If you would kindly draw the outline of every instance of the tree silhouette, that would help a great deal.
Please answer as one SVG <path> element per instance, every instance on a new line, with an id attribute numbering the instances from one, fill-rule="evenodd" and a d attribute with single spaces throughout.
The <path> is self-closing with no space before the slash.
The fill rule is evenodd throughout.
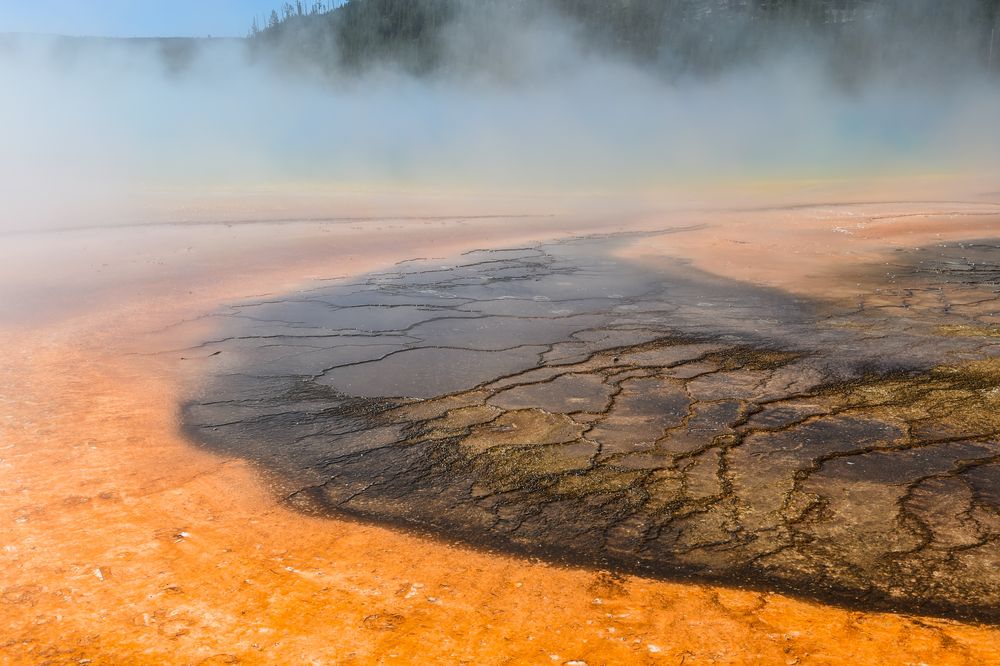
<path id="1" fill-rule="evenodd" d="M 389 60 L 416 73 L 431 71 L 442 63 L 446 27 L 458 14 L 490 16 L 491 9 L 528 13 L 545 9 L 561 15 L 589 48 L 676 73 L 710 74 L 762 55 L 791 36 L 831 54 L 831 65 L 849 76 L 863 75 L 865 62 L 902 63 L 924 59 L 926 67 L 934 67 L 933 56 L 977 59 L 983 66 L 1000 68 L 1000 0 L 724 0 L 347 0 L 343 2 L 315 0 L 307 13 L 300 0 L 271 12 L 266 30 L 251 24 L 250 35 L 259 43 L 276 43 L 287 35 L 284 46 L 302 57 L 356 70 Z M 921 53 L 918 47 L 922 41 L 936 46 Z M 498 31 L 514 27 L 499 25 Z"/>

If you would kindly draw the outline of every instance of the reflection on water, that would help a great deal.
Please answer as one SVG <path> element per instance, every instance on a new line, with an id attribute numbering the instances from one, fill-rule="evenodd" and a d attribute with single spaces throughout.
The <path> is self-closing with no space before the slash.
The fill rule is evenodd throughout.
<path id="1" fill-rule="evenodd" d="M 258 461 L 278 477 L 289 503 L 303 511 L 359 516 L 552 558 L 672 577 L 693 577 L 784 590 L 843 603 L 1000 621 L 1000 339 L 996 338 L 999 246 L 993 243 L 934 247 L 901 255 L 896 265 L 858 278 L 871 286 L 859 303 L 818 303 L 700 273 L 678 262 L 646 269 L 612 258 L 621 237 L 609 236 L 466 254 L 453 261 L 407 261 L 392 271 L 266 301 L 235 305 L 218 314 L 218 337 L 199 346 L 208 379 L 183 410 L 190 435 L 211 448 Z"/>

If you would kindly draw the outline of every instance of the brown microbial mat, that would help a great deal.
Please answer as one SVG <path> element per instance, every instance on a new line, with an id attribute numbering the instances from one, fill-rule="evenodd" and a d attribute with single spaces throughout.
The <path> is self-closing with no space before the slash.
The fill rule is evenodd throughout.
<path id="1" fill-rule="evenodd" d="M 310 514 L 358 517 L 476 545 L 655 577 L 701 580 L 796 594 L 851 606 L 1000 623 L 1000 243 L 991 240 L 899 250 L 888 264 L 853 267 L 842 278 L 858 285 L 857 298 L 823 301 L 714 276 L 676 259 L 638 265 L 619 257 L 625 243 L 643 242 L 640 234 L 583 237 L 507 249 L 474 251 L 453 259 L 400 262 L 393 270 L 223 308 L 201 321 L 213 330 L 202 343 L 179 353 L 206 374 L 182 408 L 188 436 L 214 451 L 246 458 L 267 471 L 285 504 Z"/>

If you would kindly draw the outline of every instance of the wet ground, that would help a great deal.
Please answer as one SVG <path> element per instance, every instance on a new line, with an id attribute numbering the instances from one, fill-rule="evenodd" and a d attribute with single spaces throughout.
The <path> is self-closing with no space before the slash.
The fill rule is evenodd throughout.
<path id="1" fill-rule="evenodd" d="M 855 606 L 1000 622 L 1000 338 L 997 334 L 1000 245 L 993 241 L 938 245 L 895 253 L 889 265 L 852 266 L 842 277 L 859 285 L 856 298 L 825 302 L 710 275 L 674 259 L 639 265 L 616 257 L 623 244 L 643 243 L 643 235 L 621 234 L 472 252 L 453 259 L 404 261 L 393 269 L 282 296 L 231 305 L 199 321 L 213 330 L 202 344 L 175 353 L 210 376 L 182 409 L 189 436 L 220 453 L 245 457 L 270 471 L 276 491 L 288 505 L 310 514 L 354 516 L 471 543 L 622 571 L 783 591 Z"/>

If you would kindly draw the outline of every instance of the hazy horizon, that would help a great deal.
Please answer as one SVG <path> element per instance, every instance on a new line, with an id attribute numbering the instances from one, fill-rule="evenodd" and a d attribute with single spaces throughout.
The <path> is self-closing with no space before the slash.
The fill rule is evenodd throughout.
<path id="1" fill-rule="evenodd" d="M 303 61 L 286 47 L 300 46 L 296 33 L 272 46 L 215 40 L 178 55 L 153 44 L 103 43 L 68 45 L 47 38 L 11 39 L 0 45 L 0 78 L 18 101 L 0 109 L 0 122 L 9 129 L 0 163 L 0 192 L 7 204 L 6 229 L 50 228 L 145 219 L 151 199 L 184 217 L 195 191 L 210 198 L 234 192 L 271 192 L 292 188 L 374 193 L 437 192 L 503 196 L 616 194 L 626 198 L 757 179 L 822 179 L 995 172 L 1000 169 L 1000 138 L 994 127 L 1000 112 L 1000 86 L 983 70 L 957 59 L 947 48 L 896 30 L 897 50 L 915 57 L 870 63 L 856 80 L 845 83 L 824 47 L 793 38 L 718 73 L 667 78 L 630 60 L 594 50 L 565 18 L 551 13 L 463 13 L 445 29 L 440 46 L 444 67 L 420 77 L 388 61 L 361 71 Z"/>

